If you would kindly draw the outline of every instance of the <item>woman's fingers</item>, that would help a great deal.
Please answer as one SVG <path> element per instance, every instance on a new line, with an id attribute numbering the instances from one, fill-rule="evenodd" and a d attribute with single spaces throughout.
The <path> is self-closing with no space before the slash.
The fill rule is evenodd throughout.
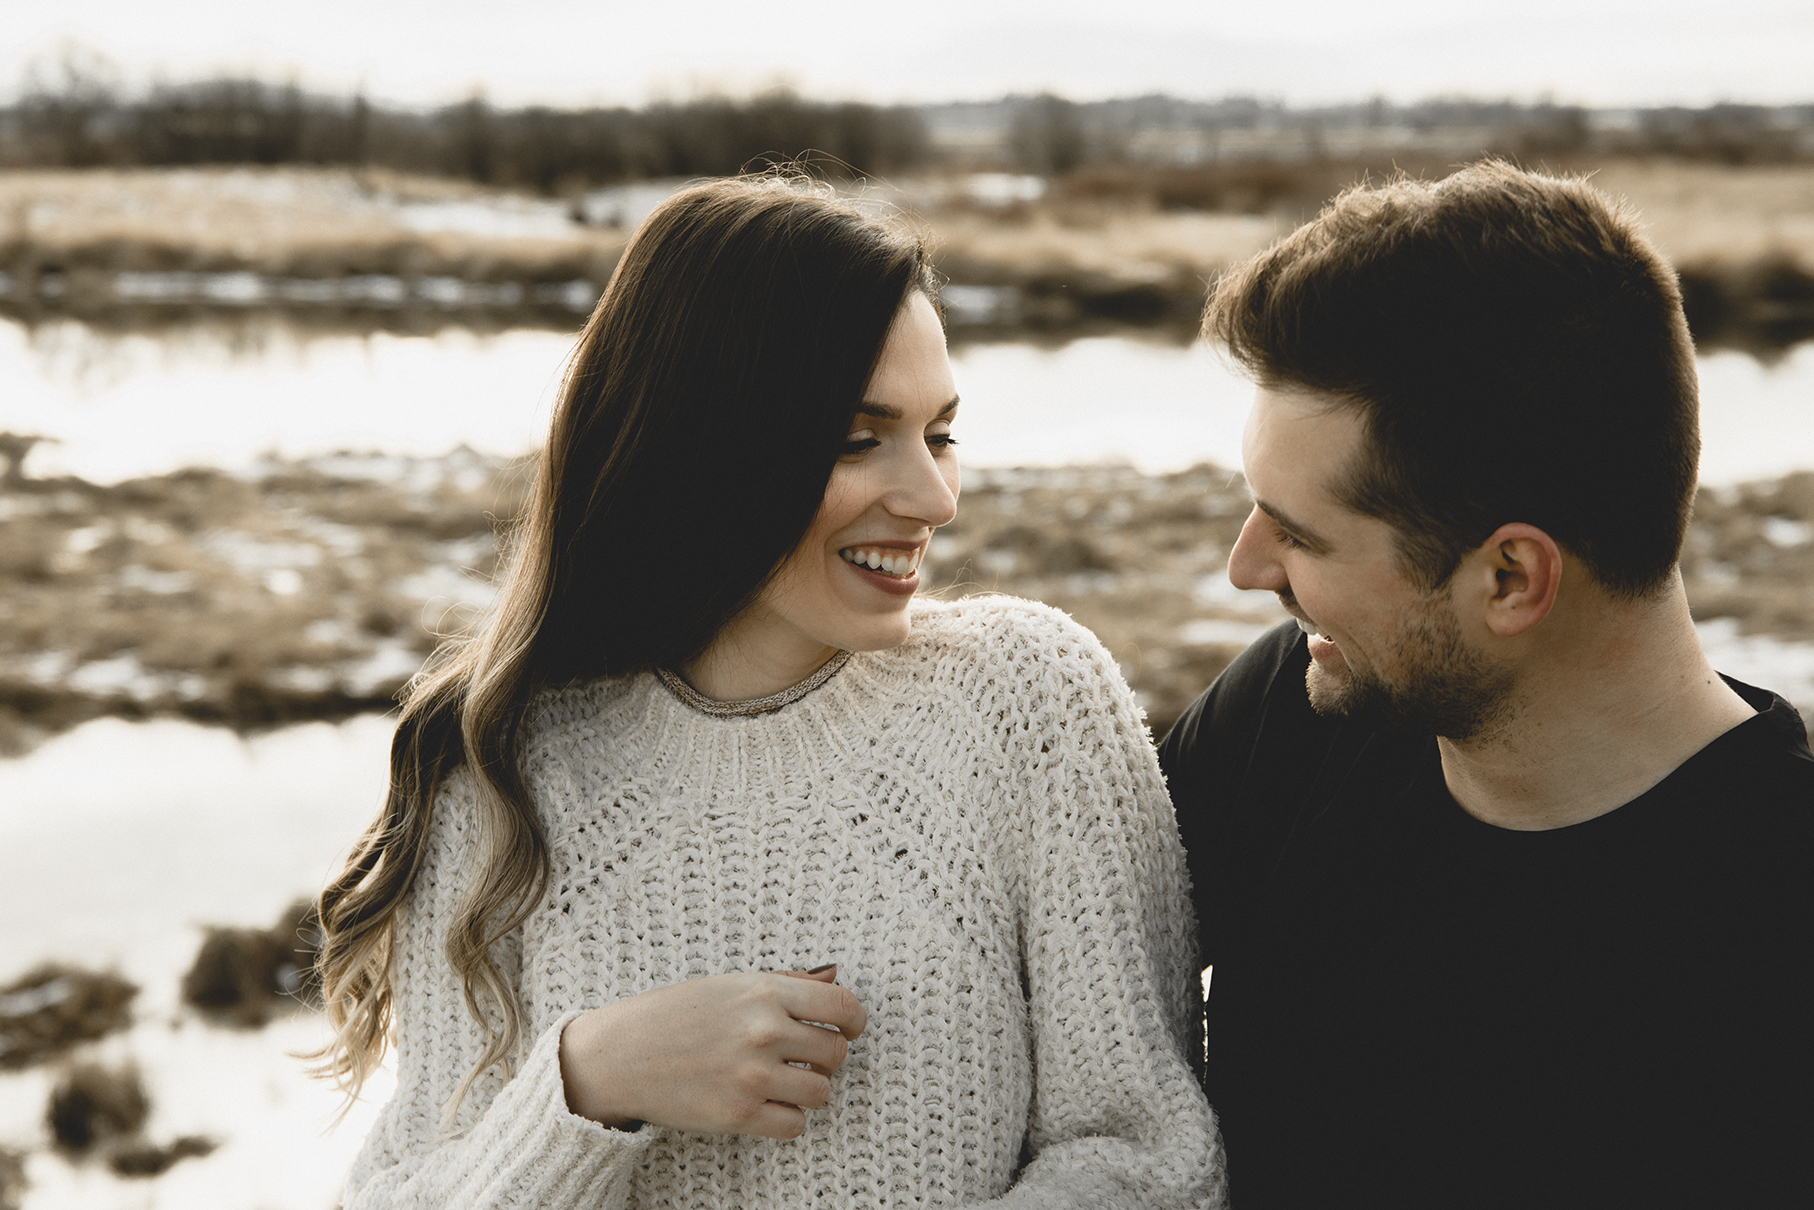
<path id="1" fill-rule="evenodd" d="M 835 963 L 829 963 L 806 971 L 785 971 L 780 973 L 792 978 L 807 979 L 828 983 L 835 983 L 837 967 Z"/>
<path id="2" fill-rule="evenodd" d="M 804 1132 L 807 1120 L 804 1111 L 796 1107 L 775 1102 L 768 1102 L 761 1106 L 738 1132 L 748 1134 L 784 1140 L 797 1138 Z"/>
<path id="3" fill-rule="evenodd" d="M 826 1075 L 783 1064 L 769 1082 L 768 1100 L 808 1109 L 821 1107 L 830 1099 L 831 1081 Z"/>
<path id="4" fill-rule="evenodd" d="M 818 1026 L 802 1024 L 802 1028 L 792 1032 L 779 1049 L 784 1062 L 808 1064 L 828 1076 L 842 1067 L 848 1053 L 849 1043 L 839 1032 Z"/>
<path id="5" fill-rule="evenodd" d="M 782 1008 L 796 1020 L 826 1025 L 836 1029 L 846 1039 L 855 1039 L 861 1035 L 867 1025 L 867 1013 L 860 1001 L 846 988 L 808 978 L 791 978 L 779 984 Z"/>
<path id="6" fill-rule="evenodd" d="M 734 1119 L 727 1128 L 733 1132 L 785 1139 L 797 1137 L 804 1129 L 807 1120 L 804 1111 L 821 1107 L 830 1099 L 831 1081 L 826 1075 L 785 1064 L 763 1063 L 744 1071 L 734 1082 L 739 1094 Z"/>
<path id="7" fill-rule="evenodd" d="M 825 981 L 836 974 L 829 970 L 786 977 L 780 973 L 750 972 L 707 977 L 656 989 L 582 1014 L 562 1035 L 561 1070 L 572 1110 L 607 1124 L 634 1119 L 701 1133 L 746 1133 L 778 1138 L 796 1138 L 805 1127 L 804 1111 L 826 1105 L 831 1093 L 830 1079 L 846 1061 L 851 1040 L 863 1033 L 868 1015 L 852 992 Z"/>

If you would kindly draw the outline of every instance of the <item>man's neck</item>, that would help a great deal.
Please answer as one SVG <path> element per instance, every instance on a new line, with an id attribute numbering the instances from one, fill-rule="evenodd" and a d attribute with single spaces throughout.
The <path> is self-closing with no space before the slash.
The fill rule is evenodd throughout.
<path id="1" fill-rule="evenodd" d="M 1473 741 L 1438 740 L 1447 787 L 1464 809 L 1482 821 L 1511 830 L 1542 830 L 1568 826 L 1610 812 L 1649 790 L 1709 743 L 1756 712 L 1717 675 L 1703 653 L 1678 581 L 1661 601 L 1615 604 L 1566 621 L 1563 639 L 1536 652 L 1520 673 L 1513 703 L 1502 723 Z"/>

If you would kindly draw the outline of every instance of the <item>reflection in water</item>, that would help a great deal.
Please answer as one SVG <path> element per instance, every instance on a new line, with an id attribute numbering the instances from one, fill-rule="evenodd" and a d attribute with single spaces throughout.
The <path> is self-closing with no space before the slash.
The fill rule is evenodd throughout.
<path id="1" fill-rule="evenodd" d="M 38 476 L 69 472 L 101 483 L 198 464 L 243 471 L 268 451 L 291 456 L 350 450 L 434 457 L 457 445 L 513 453 L 535 448 L 545 432 L 553 396 L 572 343 L 571 334 L 524 329 L 485 335 L 454 327 L 423 337 L 377 332 L 365 336 L 321 335 L 276 323 L 181 328 L 165 333 L 101 333 L 71 320 L 27 329 L 0 322 L 0 380 L 9 383 L 0 429 L 51 436 L 59 443 L 34 450 L 28 470 Z"/>
<path id="2" fill-rule="evenodd" d="M 488 334 L 452 327 L 428 335 L 319 333 L 274 319 L 248 317 L 242 322 L 175 326 L 155 332 L 103 332 L 71 320 L 31 327 L 0 321 L 0 378 L 9 384 L 0 429 L 57 438 L 33 454 L 30 469 L 36 475 L 69 473 L 103 482 L 197 464 L 243 470 L 268 451 L 296 457 L 347 449 L 433 457 L 459 444 L 508 457 L 539 443 L 573 338 L 570 332 L 516 329 Z M 966 403 L 961 429 L 964 460 L 974 466 L 1051 465 L 1123 460 L 1149 471 L 1172 471 L 1203 461 L 1237 467 L 1250 385 L 1204 345 L 1118 336 L 1079 339 L 1053 348 L 1018 342 L 965 344 L 953 349 L 954 368 Z M 1727 350 L 1701 357 L 1705 481 L 1726 484 L 1814 466 L 1814 342 L 1766 362 Z"/>
<path id="3" fill-rule="evenodd" d="M 114 965 L 143 985 L 154 1004 L 175 1003 L 175 989 L 156 986 L 173 963 L 180 970 L 194 954 L 197 924 L 262 922 L 294 899 L 318 889 L 336 858 L 376 812 L 385 783 L 390 719 L 369 714 L 340 724 L 310 723 L 243 740 L 228 730 L 173 720 L 132 723 L 116 719 L 98 719 L 48 741 L 25 756 L 0 763 L 0 910 L 8 924 L 0 933 L 0 977 L 55 956 L 90 965 Z"/>
<path id="4" fill-rule="evenodd" d="M 1717 351 L 1698 357 L 1702 407 L 1702 480 L 1711 484 L 1727 484 L 1777 476 L 1794 471 L 1814 468 L 1814 342 L 1805 342 L 1766 362 L 1739 351 Z"/>

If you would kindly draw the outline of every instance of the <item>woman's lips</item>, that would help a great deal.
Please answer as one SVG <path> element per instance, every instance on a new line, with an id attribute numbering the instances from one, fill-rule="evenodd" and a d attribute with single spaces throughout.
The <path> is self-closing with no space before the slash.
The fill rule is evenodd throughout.
<path id="1" fill-rule="evenodd" d="M 916 573 L 925 549 L 924 545 L 898 546 L 878 544 L 859 544 L 841 548 L 838 553 L 845 562 L 890 576 L 904 578 Z"/>
<path id="2" fill-rule="evenodd" d="M 919 585 L 919 576 L 916 571 L 905 577 L 890 576 L 868 568 L 850 564 L 851 571 L 879 590 L 893 595 L 905 597 L 913 595 Z"/>
<path id="3" fill-rule="evenodd" d="M 922 543 L 909 546 L 874 544 L 859 544 L 841 548 L 838 553 L 843 562 L 856 574 L 873 586 L 892 595 L 911 596 L 917 589 L 919 582 L 918 568 L 926 546 Z"/>

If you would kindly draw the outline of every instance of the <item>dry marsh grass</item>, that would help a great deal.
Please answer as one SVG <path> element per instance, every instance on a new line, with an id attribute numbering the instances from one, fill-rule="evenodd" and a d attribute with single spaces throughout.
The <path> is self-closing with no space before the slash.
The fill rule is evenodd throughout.
<path id="1" fill-rule="evenodd" d="M 1267 215 L 1147 210 L 1096 204 L 1031 207 L 1002 216 L 967 208 L 931 216 L 941 267 L 956 279 L 986 283 L 992 272 L 1010 281 L 1032 274 L 1077 271 L 1130 282 L 1164 281 L 1182 273 L 1204 286 L 1225 267 L 1260 250 L 1291 228 L 1283 218 Z"/>
<path id="2" fill-rule="evenodd" d="M 1150 228 L 1148 239 L 1175 256 L 1201 245 L 1200 259 L 1214 263 L 1237 258 L 1314 215 L 1323 203 L 1350 185 L 1400 172 L 1421 179 L 1439 179 L 1462 164 L 1428 157 L 1388 161 L 1318 161 L 1158 167 L 1095 165 L 1055 182 L 1047 203 L 996 212 L 1005 220 L 1088 227 L 1091 211 L 1120 219 L 1122 225 Z M 1730 165 L 1667 159 L 1564 159 L 1530 164 L 1533 169 L 1587 177 L 1597 187 L 1636 206 L 1657 244 L 1677 264 L 1732 263 L 1785 254 L 1814 267 L 1814 164 Z M 1246 217 L 1251 224 L 1203 227 L 1166 222 L 1172 216 Z"/>
<path id="3" fill-rule="evenodd" d="M 121 308 L 106 275 L 126 271 L 254 272 L 275 279 L 342 279 L 363 275 L 529 284 L 582 281 L 602 287 L 629 236 L 624 229 L 566 223 L 557 203 L 440 178 L 329 168 L 194 168 L 0 171 L 0 267 L 14 278 L 9 310 L 111 313 Z M 1360 163 L 1313 162 L 1167 169 L 1093 167 L 1054 182 L 1043 200 L 989 208 L 964 199 L 963 190 L 903 186 L 902 198 L 926 197 L 919 218 L 932 234 L 937 265 L 955 283 L 1018 290 L 1018 304 L 984 323 L 1008 330 L 1069 327 L 1099 321 L 1191 327 L 1208 287 L 1223 269 L 1265 247 L 1348 183 L 1393 167 Z M 1814 325 L 1814 165 L 1717 166 L 1698 162 L 1616 160 L 1556 164 L 1629 201 L 1684 276 L 1699 336 L 1775 323 L 1777 328 L 1733 339 L 1780 343 L 1805 337 Z M 540 217 L 494 230 L 429 230 L 409 209 L 463 206 L 505 218 Z M 1452 165 L 1431 160 L 1402 166 L 1422 176 L 1440 176 Z M 355 308 L 338 323 L 383 323 L 372 308 Z M 43 274 L 61 270 L 55 298 L 36 290 Z M 148 320 L 140 306 L 121 321 Z"/>
<path id="4" fill-rule="evenodd" d="M 301 168 L 258 168 L 19 170 L 0 172 L 0 263 L 28 273 L 46 266 L 111 270 L 252 271 L 271 275 L 316 278 L 375 273 L 454 276 L 469 280 L 563 280 L 590 275 L 603 282 L 628 236 L 619 229 L 572 226 L 553 236 L 516 236 L 418 230 L 405 221 L 403 204 L 496 202 L 501 194 L 467 183 L 393 173 Z"/>
<path id="5" fill-rule="evenodd" d="M 1313 215 L 1327 199 L 1350 184 L 1401 169 L 1412 176 L 1437 179 L 1458 165 L 1428 160 L 1401 164 L 1319 162 L 1155 168 L 1094 166 L 1056 182 L 1046 201 L 991 211 L 962 207 L 928 216 L 943 243 L 942 265 L 956 282 L 1019 284 L 1033 299 L 1056 297 L 1057 311 L 1022 308 L 1033 320 L 1091 315 L 1170 322 L 1188 330 L 1215 276 Z M 1681 273 L 1690 326 L 1702 344 L 1738 346 L 1766 353 L 1814 336 L 1814 164 L 1720 166 L 1703 162 L 1613 159 L 1604 161 L 1559 161 L 1551 170 L 1586 177 L 1634 207 L 1648 232 Z"/>
<path id="6" fill-rule="evenodd" d="M 1596 187 L 1628 200 L 1640 213 L 1651 236 L 1674 264 L 1686 267 L 1744 263 L 1782 256 L 1814 271 L 1814 164 L 1722 166 L 1704 163 L 1617 160 L 1585 170 Z"/>

